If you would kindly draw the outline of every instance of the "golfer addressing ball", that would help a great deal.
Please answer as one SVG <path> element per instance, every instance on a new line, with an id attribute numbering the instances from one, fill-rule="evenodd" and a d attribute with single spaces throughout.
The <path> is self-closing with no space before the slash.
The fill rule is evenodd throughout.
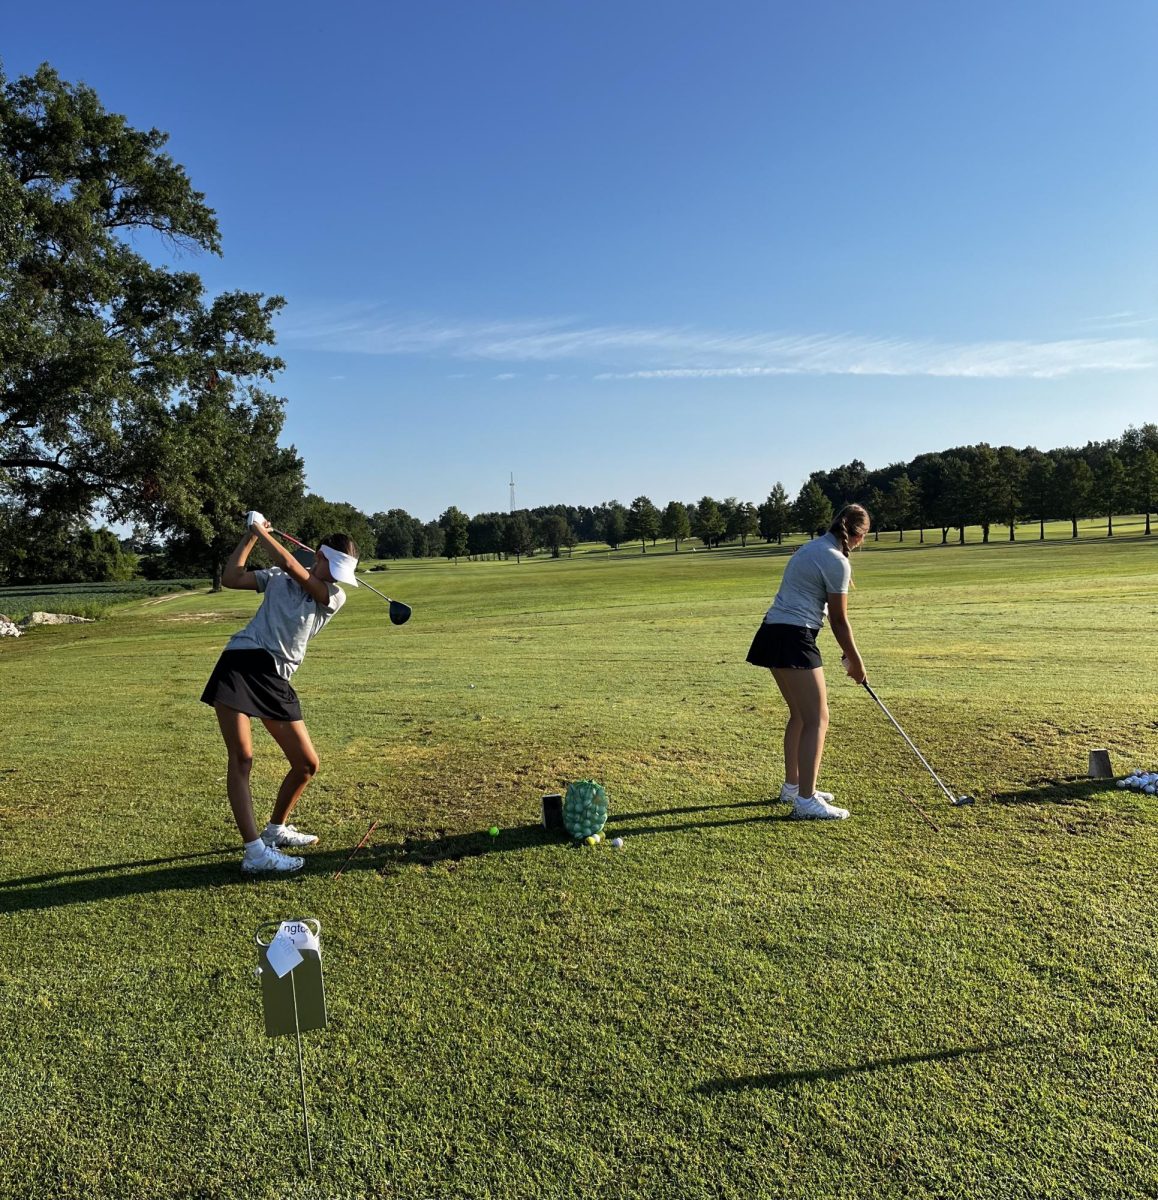
<path id="1" fill-rule="evenodd" d="M 200 700 L 214 708 L 228 753 L 227 789 L 230 805 L 245 847 L 241 868 L 245 874 L 297 871 L 304 859 L 283 852 L 317 843 L 317 836 L 302 832 L 286 822 L 319 766 L 318 758 L 302 717 L 300 703 L 290 680 L 303 660 L 308 644 L 336 614 L 347 599 L 338 582 L 356 587 L 357 546 L 345 533 L 324 538 L 311 570 L 307 570 L 269 532 L 271 526 L 258 511 L 247 514 L 247 531 L 226 564 L 221 578 L 225 587 L 262 592 L 263 602 L 249 624 L 231 638 L 213 670 Z M 252 759 L 251 717 L 259 718 L 286 756 L 290 766 L 276 797 L 269 822 L 259 834 L 254 819 L 250 786 Z M 260 539 L 278 567 L 247 571 L 246 561 Z"/>
<path id="2" fill-rule="evenodd" d="M 837 513 L 827 533 L 799 547 L 787 562 L 778 592 L 746 655 L 748 663 L 769 668 L 788 706 L 789 716 L 784 735 L 785 782 L 780 791 L 780 800 L 792 802 L 796 817 L 846 820 L 849 810 L 833 805 L 833 794 L 819 791 L 816 787 L 829 719 L 824 672 L 816 638 L 827 614 L 834 635 L 843 652 L 842 663 L 848 675 L 858 684 L 867 679 L 846 609 L 851 579 L 850 552 L 861 545 L 870 527 L 870 514 L 859 504 L 847 504 Z"/>

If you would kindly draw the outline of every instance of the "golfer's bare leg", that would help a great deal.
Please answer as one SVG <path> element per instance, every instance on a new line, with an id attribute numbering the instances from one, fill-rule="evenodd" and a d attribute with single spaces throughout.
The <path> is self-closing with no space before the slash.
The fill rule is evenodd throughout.
<path id="1" fill-rule="evenodd" d="M 789 707 L 790 717 L 785 733 L 786 778 L 788 782 L 798 782 L 800 797 L 814 796 L 821 762 L 829 718 L 823 669 L 773 668 L 772 673 Z M 793 768 L 789 757 L 795 751 L 795 780 L 790 773 Z M 799 732 L 791 727 L 798 722 Z"/>
<path id="2" fill-rule="evenodd" d="M 250 719 L 247 715 L 222 705 L 214 705 L 220 729 L 228 751 L 227 790 L 230 806 L 243 841 L 248 843 L 257 839 L 258 835 L 253 815 L 250 785 L 250 777 L 253 761 Z"/>
<path id="3" fill-rule="evenodd" d="M 278 744 L 289 762 L 290 767 L 279 789 L 271 817 L 272 824 L 285 824 L 298 800 L 319 768 L 319 760 L 305 725 L 302 721 L 285 722 L 262 719 L 265 727 Z"/>

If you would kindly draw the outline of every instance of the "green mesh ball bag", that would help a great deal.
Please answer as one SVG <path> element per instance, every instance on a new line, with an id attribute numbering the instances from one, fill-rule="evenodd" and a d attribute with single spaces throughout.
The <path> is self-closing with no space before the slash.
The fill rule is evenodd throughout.
<path id="1" fill-rule="evenodd" d="M 586 780 L 569 783 L 563 805 L 563 820 L 565 827 L 572 837 L 582 839 L 600 832 L 606 823 L 608 814 L 608 800 L 604 787 L 593 781 Z"/>

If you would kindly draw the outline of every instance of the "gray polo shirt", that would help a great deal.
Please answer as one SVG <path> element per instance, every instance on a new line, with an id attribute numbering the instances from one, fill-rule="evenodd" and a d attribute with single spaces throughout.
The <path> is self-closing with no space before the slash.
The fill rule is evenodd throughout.
<path id="1" fill-rule="evenodd" d="M 786 565 L 779 590 L 764 619 L 765 623 L 803 626 L 816 630 L 820 629 L 827 613 L 827 594 L 848 594 L 851 577 L 851 564 L 845 556 L 835 535 L 827 533 L 797 548 Z"/>
<path id="2" fill-rule="evenodd" d="M 326 605 L 319 603 L 291 576 L 279 567 L 254 571 L 258 593 L 264 593 L 263 602 L 249 624 L 230 639 L 225 649 L 263 649 L 273 656 L 279 676 L 288 681 L 303 661 L 308 641 L 318 634 L 346 601 L 345 593 L 334 582 L 326 583 L 330 598 Z"/>

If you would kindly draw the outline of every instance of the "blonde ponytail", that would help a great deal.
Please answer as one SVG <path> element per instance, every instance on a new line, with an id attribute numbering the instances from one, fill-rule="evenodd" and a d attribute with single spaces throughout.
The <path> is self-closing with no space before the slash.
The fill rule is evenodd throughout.
<path id="1" fill-rule="evenodd" d="M 843 554 L 847 559 L 850 555 L 850 538 L 867 533 L 870 527 L 871 519 L 868 512 L 863 506 L 854 503 L 843 506 L 835 516 L 828 531 L 837 538 Z"/>

